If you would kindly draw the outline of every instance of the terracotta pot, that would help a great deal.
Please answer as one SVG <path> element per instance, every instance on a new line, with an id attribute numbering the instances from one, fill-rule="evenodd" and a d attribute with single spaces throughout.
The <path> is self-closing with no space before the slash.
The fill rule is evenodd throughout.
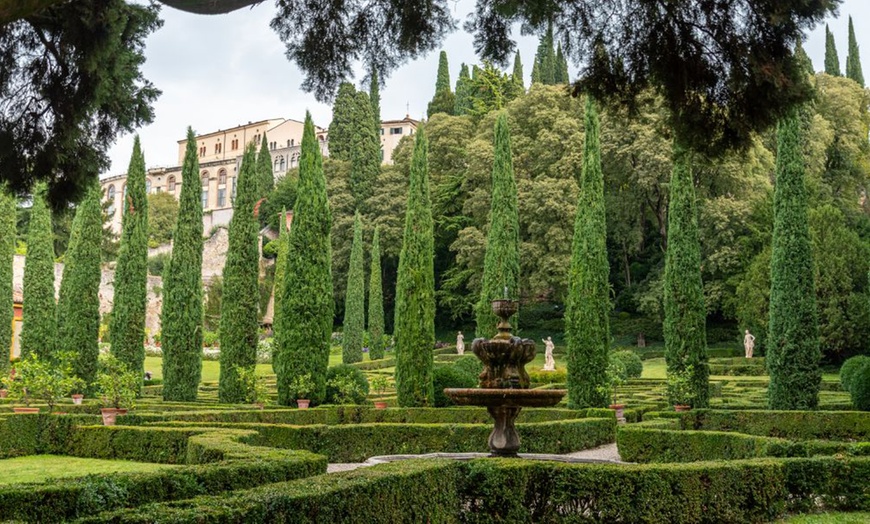
<path id="1" fill-rule="evenodd" d="M 8 394 L 8 390 L 4 389 L 0 389 L 0 398 L 7 398 Z"/>
<path id="2" fill-rule="evenodd" d="M 39 408 L 25 407 L 14 407 L 12 412 L 19 414 L 35 414 L 39 413 Z"/>
<path id="3" fill-rule="evenodd" d="M 253 406 L 258 409 L 263 410 L 265 406 L 263 403 L 254 403 Z"/>
<path id="4" fill-rule="evenodd" d="M 71 395 L 72 401 L 73 399 L 73 404 L 77 405 L 81 405 L 84 395 L 80 394 L 73 394 L 75 395 Z"/>
<path id="5" fill-rule="evenodd" d="M 615 410 L 616 418 L 619 420 L 624 420 L 624 411 L 625 405 L 623 404 L 610 404 L 609 409 Z"/>
<path id="6" fill-rule="evenodd" d="M 387 402 L 379 401 L 375 401 L 374 404 L 375 408 L 378 409 L 386 409 L 387 407 Z"/>
<path id="7" fill-rule="evenodd" d="M 116 422 L 116 417 L 119 415 L 124 415 L 127 413 L 127 409 L 121 408 L 118 409 L 114 408 L 102 408 L 101 411 L 104 426 L 114 426 Z"/>
<path id="8" fill-rule="evenodd" d="M 310 404 L 310 400 L 306 399 L 297 399 L 297 404 L 299 409 L 308 409 Z"/>
<path id="9" fill-rule="evenodd" d="M 691 410 L 691 406 L 687 405 L 674 405 L 674 410 L 677 412 L 686 412 Z"/>

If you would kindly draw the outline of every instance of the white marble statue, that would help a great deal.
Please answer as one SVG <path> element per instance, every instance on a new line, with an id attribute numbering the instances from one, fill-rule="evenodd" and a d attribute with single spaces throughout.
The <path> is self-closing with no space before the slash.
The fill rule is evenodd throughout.
<path id="1" fill-rule="evenodd" d="M 754 345 L 755 337 L 748 331 L 750 330 L 745 330 L 744 342 L 745 356 L 747 358 L 753 358 Z"/>
<path id="2" fill-rule="evenodd" d="M 553 356 L 554 344 L 550 336 L 546 339 L 542 339 L 545 345 L 545 361 L 543 371 L 555 371 L 555 360 Z"/>
<path id="3" fill-rule="evenodd" d="M 460 330 L 457 335 L 456 344 L 457 354 L 459 355 L 463 355 L 465 350 L 464 337 L 464 336 Z"/>

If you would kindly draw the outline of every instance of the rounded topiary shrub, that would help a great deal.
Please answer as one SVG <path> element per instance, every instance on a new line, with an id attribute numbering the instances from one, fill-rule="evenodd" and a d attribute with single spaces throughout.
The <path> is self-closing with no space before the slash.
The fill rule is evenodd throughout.
<path id="1" fill-rule="evenodd" d="M 632 351 L 626 350 L 621 351 L 617 351 L 611 354 L 611 358 L 620 362 L 625 370 L 625 375 L 624 379 L 633 378 L 640 378 L 643 370 L 643 362 L 639 355 Z"/>
<path id="2" fill-rule="evenodd" d="M 359 369 L 353 366 L 345 364 L 343 364 L 328 368 L 327 375 L 326 404 L 361 404 L 365 403 L 369 390 L 369 383 L 364 373 Z"/>
<path id="3" fill-rule="evenodd" d="M 475 378 L 478 377 L 483 370 L 483 364 L 476 355 L 471 354 L 469 355 L 464 355 L 453 362 L 453 367 L 454 367 L 474 376 Z"/>
<path id="4" fill-rule="evenodd" d="M 840 374 L 839 374 L 842 387 L 845 391 L 850 391 L 850 387 L 852 382 L 852 379 L 857 371 L 862 367 L 870 363 L 870 357 L 863 355 L 859 355 L 850 358 L 845 361 L 840 370 Z"/>
<path id="5" fill-rule="evenodd" d="M 470 388 L 478 385 L 477 376 L 470 373 L 453 365 L 448 366 L 438 366 L 433 369 L 434 399 L 435 407 L 445 407 L 455 405 L 451 399 L 445 395 L 443 390 L 446 388 Z"/>
<path id="6" fill-rule="evenodd" d="M 870 359 L 867 359 L 855 370 L 850 379 L 850 392 L 853 406 L 859 410 L 866 411 L 870 411 Z"/>

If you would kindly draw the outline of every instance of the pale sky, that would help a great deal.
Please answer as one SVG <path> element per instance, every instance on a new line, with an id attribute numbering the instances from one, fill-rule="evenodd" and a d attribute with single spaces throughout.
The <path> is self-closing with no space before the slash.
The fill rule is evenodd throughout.
<path id="1" fill-rule="evenodd" d="M 301 71 L 284 57 L 284 46 L 268 25 L 275 13 L 274 2 L 267 0 L 259 5 L 218 16 L 191 15 L 164 5 L 160 15 L 165 24 L 147 40 L 144 74 L 163 93 L 154 105 L 155 117 L 153 123 L 139 130 L 147 167 L 177 166 L 177 141 L 184 138 L 188 124 L 199 134 L 267 118 L 290 118 L 302 120 L 306 110 L 311 111 L 315 124 L 326 127 L 331 119 L 331 106 L 319 102 L 299 87 L 303 79 Z M 408 112 L 413 119 L 425 117 L 426 107 L 433 94 L 438 63 L 438 50 L 402 66 L 386 79 L 381 91 L 381 114 L 383 119 L 401 119 Z M 827 20 L 835 36 L 841 67 L 844 71 L 847 49 L 847 17 L 852 14 L 866 78 L 870 78 L 870 3 L 865 0 L 843 0 L 838 18 Z M 474 8 L 474 0 L 458 0 L 454 5 L 454 17 L 460 20 L 459 28 L 445 39 L 443 47 L 448 56 L 451 80 L 454 85 L 462 63 L 480 63 L 474 53 L 471 36 L 461 29 L 461 23 Z M 111 169 L 102 175 L 125 173 L 132 149 L 133 135 L 125 135 L 110 149 Z M 825 40 L 823 23 L 808 36 L 805 47 L 817 70 L 823 69 Z M 515 33 L 524 67 L 525 81 L 528 86 L 537 40 L 534 36 L 521 37 L 518 28 Z M 578 65 L 568 64 L 573 77 Z M 350 80 L 358 85 L 362 74 L 359 68 L 357 79 Z"/>

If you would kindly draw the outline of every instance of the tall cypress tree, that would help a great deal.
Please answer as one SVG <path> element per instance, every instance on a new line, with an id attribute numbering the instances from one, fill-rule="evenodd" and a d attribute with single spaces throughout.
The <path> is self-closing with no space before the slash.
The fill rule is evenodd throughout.
<path id="1" fill-rule="evenodd" d="M 163 289 L 164 300 L 161 314 L 163 358 L 163 399 L 169 401 L 194 401 L 197 397 L 202 368 L 203 308 L 202 264 L 203 260 L 203 228 L 197 148 L 193 130 L 188 126 L 187 143 L 182 171 L 182 182 L 178 215 L 173 237 L 172 253 L 164 272 Z"/>
<path id="2" fill-rule="evenodd" d="M 554 48 L 554 39 L 552 22 L 550 22 L 545 33 L 541 36 L 536 56 L 536 60 L 541 83 L 548 85 L 552 85 L 557 83 L 558 67 L 557 59 Z"/>
<path id="3" fill-rule="evenodd" d="M 524 92 L 525 88 L 523 74 L 523 67 L 519 50 L 517 50 L 515 54 L 514 62 L 513 64 L 512 79 L 514 83 L 517 87 L 519 92 Z"/>
<path id="4" fill-rule="evenodd" d="M 326 381 L 334 307 L 331 267 L 331 232 L 332 219 L 327 195 L 321 155 L 310 114 L 307 114 L 301 152 L 298 193 L 294 211 L 294 218 L 289 237 L 289 251 L 294 255 L 287 258 L 280 312 L 276 314 L 276 334 L 273 364 L 277 377 L 279 403 L 286 406 L 298 398 L 290 389 L 294 377 L 308 374 L 314 382 L 316 388 L 308 397 L 314 404 L 324 402 L 326 391 Z"/>
<path id="5" fill-rule="evenodd" d="M 258 299 L 259 295 L 258 280 L 259 266 L 258 237 L 258 223 L 255 206 L 258 200 L 257 193 L 258 183 L 255 146 L 252 142 L 246 148 L 239 173 L 236 198 L 234 202 L 233 216 L 228 228 L 228 249 L 223 275 L 223 296 L 227 298 L 221 301 L 220 339 L 221 345 L 219 388 L 219 398 L 222 403 L 237 403 L 243 401 L 247 392 L 238 375 L 238 367 L 247 368 L 255 365 L 258 339 Z"/>
<path id="6" fill-rule="evenodd" d="M 147 291 L 147 249 L 148 227 L 148 205 L 145 184 L 145 163 L 138 136 L 134 139 L 134 145 L 127 176 L 127 194 L 124 201 L 124 209 L 121 238 L 114 279 L 114 305 L 109 327 L 112 353 L 131 370 L 140 374 L 144 374 L 144 337 Z"/>
<path id="7" fill-rule="evenodd" d="M 531 74 L 531 84 L 542 83 L 541 79 L 540 64 L 539 60 L 536 58 L 533 63 L 533 66 Z"/>
<path id="8" fill-rule="evenodd" d="M 701 275 L 701 262 L 695 190 L 691 170 L 690 153 L 679 146 L 675 146 L 674 166 L 669 187 L 668 230 L 668 242 L 665 263 L 664 290 L 664 322 L 665 354 L 668 374 L 692 372 L 689 377 L 693 397 L 692 406 L 705 408 L 708 404 L 708 382 L 709 370 L 706 351 L 706 313 Z M 671 398 L 672 402 L 682 400 Z"/>
<path id="9" fill-rule="evenodd" d="M 580 189 L 573 238 L 568 297 L 565 318 L 568 347 L 567 362 L 568 405 L 575 408 L 608 406 L 609 399 L 605 389 L 610 337 L 609 316 L 611 310 L 609 278 L 609 266 L 607 257 L 604 185 L 600 158 L 599 121 L 595 101 L 587 95 L 585 111 L 585 139 L 583 164 L 579 179 Z"/>
<path id="10" fill-rule="evenodd" d="M 805 51 L 805 50 L 800 39 L 798 39 L 795 49 L 794 55 L 801 67 L 806 71 L 808 75 L 814 75 L 815 73 L 814 67 L 810 58 Z"/>
<path id="11" fill-rule="evenodd" d="M 379 229 L 376 225 L 371 248 L 371 262 L 369 288 L 368 319 L 368 332 L 370 340 L 369 347 L 369 354 L 370 360 L 376 360 L 384 357 L 384 344 L 383 340 L 384 330 L 384 313 L 379 238 Z"/>
<path id="12" fill-rule="evenodd" d="M 350 158 L 351 163 L 350 188 L 354 201 L 355 209 L 366 212 L 367 201 L 373 196 L 375 183 L 380 171 L 381 160 L 380 156 L 381 152 L 380 139 L 378 133 L 379 126 L 375 121 L 371 108 L 369 97 L 365 92 L 360 91 L 355 94 L 352 120 L 353 128 L 353 134 L 351 143 Z"/>
<path id="13" fill-rule="evenodd" d="M 47 189 L 43 183 L 38 183 L 34 189 L 27 240 L 27 251 L 23 281 L 23 323 L 21 337 L 21 357 L 34 353 L 40 358 L 53 358 L 56 346 L 57 329 L 54 278 L 54 253 L 50 211 L 45 200 Z"/>
<path id="14" fill-rule="evenodd" d="M 848 53 L 846 61 L 846 76 L 856 82 L 862 87 L 864 87 L 864 79 L 860 59 L 860 55 L 853 24 L 852 17 L 849 15 L 848 34 Z"/>
<path id="15" fill-rule="evenodd" d="M 356 90 L 353 84 L 345 82 L 339 86 L 333 107 L 333 114 L 329 129 L 329 156 L 334 159 L 350 161 L 354 131 L 355 94 Z"/>
<path id="16" fill-rule="evenodd" d="M 471 82 L 467 65 L 462 63 L 459 75 L 457 79 L 455 93 L 455 101 L 453 114 L 458 116 L 468 114 L 471 108 L 472 104 Z"/>
<path id="17" fill-rule="evenodd" d="M 834 37 L 826 23 L 825 32 L 826 30 L 825 67 L 825 72 L 830 75 L 835 76 L 842 76 L 840 68 L 839 60 L 836 48 Z"/>
<path id="18" fill-rule="evenodd" d="M 450 86 L 448 61 L 446 52 L 442 50 L 440 54 L 435 91 L 433 98 L 428 105 L 427 114 L 430 117 L 437 113 L 454 114 L 456 100 Z"/>
<path id="19" fill-rule="evenodd" d="M 807 218 L 807 196 L 805 184 L 804 160 L 801 153 L 803 145 L 799 110 L 795 110 L 779 123 L 777 135 L 778 143 L 774 200 L 774 228 L 772 242 L 770 309 L 766 362 L 770 376 L 768 399 L 770 409 L 814 409 L 818 406 L 821 375 L 819 364 L 821 356 L 818 340 L 818 327 L 812 249 Z"/>
<path id="20" fill-rule="evenodd" d="M 345 309 L 342 339 L 342 362 L 346 364 L 362 361 L 363 357 L 362 352 L 365 322 L 365 294 L 364 265 L 362 239 L 362 226 L 359 212 L 357 212 L 354 219 L 353 232 L 353 239 L 350 257 L 345 302 Z"/>
<path id="21" fill-rule="evenodd" d="M 278 244 L 277 255 L 275 261 L 275 269 L 273 291 L 274 300 L 273 307 L 273 331 L 277 329 L 277 324 L 276 320 L 281 310 L 281 301 L 283 297 L 283 285 L 289 251 L 289 233 L 286 226 L 286 209 L 283 209 L 279 223 Z"/>
<path id="22" fill-rule="evenodd" d="M 369 95 L 369 100 L 371 104 L 373 117 L 379 134 L 381 118 L 380 106 L 379 81 L 378 73 L 376 68 L 372 67 L 370 78 Z"/>
<path id="23" fill-rule="evenodd" d="M 556 84 L 566 84 L 570 81 L 567 66 L 567 61 L 562 50 L 561 43 L 558 43 L 555 61 L 555 70 L 554 79 Z"/>
<path id="24" fill-rule="evenodd" d="M 101 277 L 102 214 L 101 198 L 102 193 L 98 184 L 94 183 L 87 191 L 84 199 L 78 207 L 73 221 L 70 241 L 66 254 L 57 310 L 58 336 L 58 350 L 77 354 L 73 365 L 76 376 L 89 385 L 96 380 L 99 351 L 100 303 L 99 292 Z M 92 392 L 88 385 L 88 395 Z"/>
<path id="25" fill-rule="evenodd" d="M 506 116 L 503 111 L 496 120 L 494 131 L 494 153 L 489 224 L 480 297 L 475 308 L 476 337 L 492 337 L 499 319 L 492 313 L 491 302 L 496 299 L 505 298 L 519 299 L 519 289 L 520 275 L 518 202 L 516 182 L 513 168 L 509 129 Z M 515 323 L 516 315 L 510 321 Z"/>
<path id="26" fill-rule="evenodd" d="M 258 195 L 258 199 L 266 197 L 271 192 L 274 187 L 274 178 L 273 165 L 266 134 L 264 131 L 259 152 L 256 157 L 257 173 L 257 182 L 258 180 L 256 195 Z"/>
<path id="27" fill-rule="evenodd" d="M 7 191 L 4 185 L 0 185 L 0 351 L 8 351 L 12 343 L 13 301 L 13 265 L 15 249 L 16 229 L 16 200 Z M 5 377 L 9 367 L 8 352 L 0 356 L 0 375 Z"/>
<path id="28" fill-rule="evenodd" d="M 434 395 L 432 374 L 433 364 L 435 302 L 434 297 L 434 238 L 428 172 L 428 142 L 422 128 L 417 131 L 410 169 L 409 189 L 402 246 L 397 274 L 394 336 L 396 357 L 396 371 L 395 378 L 399 405 L 405 407 L 419 407 L 432 406 Z"/>

